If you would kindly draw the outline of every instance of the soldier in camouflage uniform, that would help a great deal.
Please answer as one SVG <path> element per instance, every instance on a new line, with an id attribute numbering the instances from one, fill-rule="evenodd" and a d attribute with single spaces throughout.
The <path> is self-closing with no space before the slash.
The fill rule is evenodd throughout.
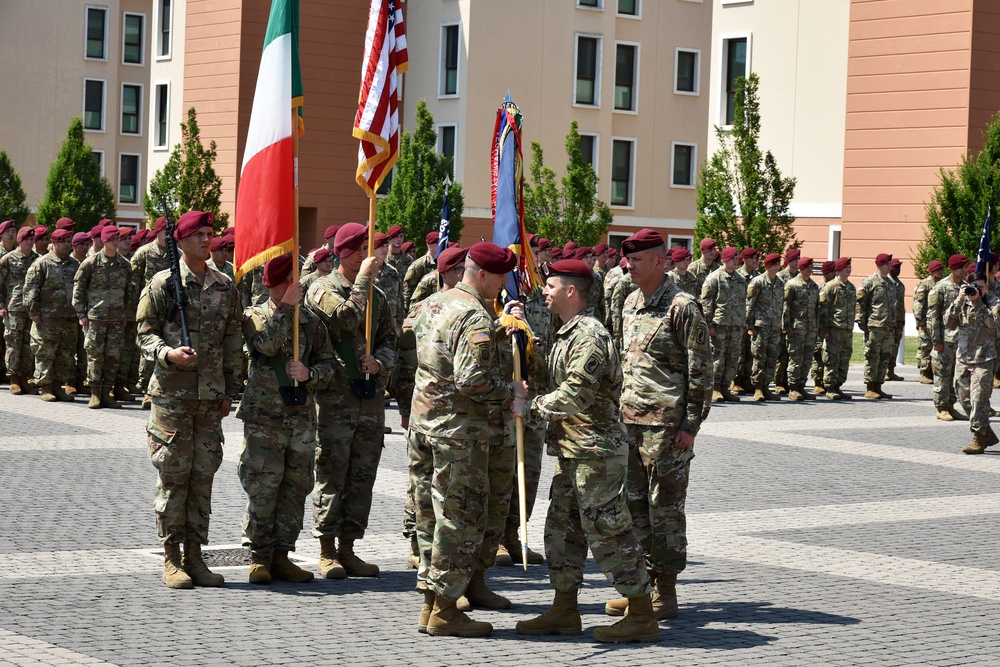
<path id="1" fill-rule="evenodd" d="M 384 442 L 385 411 L 384 393 L 396 359 L 396 331 L 385 294 L 371 285 L 380 270 L 381 261 L 377 256 L 366 257 L 367 226 L 348 222 L 337 231 L 333 250 L 340 259 L 340 267 L 328 276 L 314 282 L 305 301 L 326 326 L 338 360 L 335 374 L 326 389 L 318 393 L 318 438 L 316 454 L 316 481 L 313 495 L 314 537 L 319 539 L 321 552 L 318 570 L 322 576 L 332 579 L 379 576 L 379 567 L 364 561 L 354 553 L 354 543 L 364 537 L 368 524 L 374 484 Z M 372 297 L 372 321 L 370 353 L 366 351 L 366 316 L 370 286 Z M 374 384 L 373 396 L 356 395 L 350 385 L 363 383 L 367 378 Z"/>
<path id="2" fill-rule="evenodd" d="M 699 246 L 701 256 L 689 265 L 688 272 L 699 278 L 699 289 L 696 295 L 696 298 L 700 297 L 701 291 L 701 287 L 708 276 L 720 267 L 719 258 L 720 254 L 715 240 L 711 238 L 705 238 L 700 241 Z"/>
<path id="3" fill-rule="evenodd" d="M 621 350 L 623 335 L 623 311 L 625 301 L 629 295 L 637 289 L 628 273 L 624 273 L 615 284 L 607 312 L 607 326 L 618 349 Z"/>
<path id="4" fill-rule="evenodd" d="M 130 264 L 117 254 L 117 244 L 113 242 L 119 231 L 113 226 L 106 226 L 101 230 L 105 243 L 101 252 L 87 258 L 77 271 L 73 295 L 73 305 L 76 310 L 78 320 L 85 332 L 84 344 L 88 359 L 88 379 L 92 394 L 88 407 L 93 409 L 121 407 L 111 393 L 120 367 L 126 325 L 125 320 L 127 308 L 133 301 Z"/>
<path id="5" fill-rule="evenodd" d="M 752 279 L 747 289 L 746 316 L 747 331 L 751 339 L 751 355 L 752 359 L 751 384 L 755 389 L 753 401 L 777 401 L 781 397 L 771 392 L 769 386 L 774 375 L 778 356 L 784 297 L 784 284 L 777 276 L 781 258 L 777 253 L 771 253 L 764 258 L 765 273 Z"/>
<path id="6" fill-rule="evenodd" d="M 330 225 L 324 231 L 324 244 L 309 254 L 301 265 L 300 274 L 300 279 L 310 275 L 316 271 L 317 265 L 315 258 L 315 252 L 322 248 L 326 248 L 333 257 L 331 270 L 337 267 L 338 261 L 333 254 L 333 249 L 336 233 L 340 230 L 340 225 Z M 259 267 L 260 272 L 264 267 Z M 267 288 L 263 288 L 265 292 Z"/>
<path id="7" fill-rule="evenodd" d="M 865 334 L 865 362 L 864 379 L 866 383 L 866 398 L 876 399 L 893 397 L 881 390 L 889 363 L 889 358 L 896 354 L 892 347 L 898 309 L 899 292 L 888 277 L 893 256 L 882 252 L 875 259 L 877 272 L 863 280 L 857 293 L 856 320 L 859 327 Z"/>
<path id="8" fill-rule="evenodd" d="M 133 255 L 130 262 L 131 270 L 131 289 L 137 304 L 139 296 L 151 281 L 154 275 L 169 268 L 169 262 L 166 251 L 166 244 L 165 217 L 158 217 L 151 232 L 155 238 L 155 242 L 149 243 L 139 248 Z M 139 370 L 139 383 L 144 396 L 142 404 L 143 409 L 149 409 L 151 405 L 151 400 L 147 393 L 149 382 L 153 373 L 155 362 L 140 355 Z"/>
<path id="9" fill-rule="evenodd" d="M 212 266 L 229 277 L 235 284 L 234 269 L 232 263 L 228 261 L 228 254 L 231 241 L 227 238 L 221 236 L 213 238 L 211 248 L 211 257 L 210 261 Z"/>
<path id="10" fill-rule="evenodd" d="M 268 291 L 262 285 L 263 266 L 258 266 L 243 275 L 238 284 L 238 290 L 241 302 L 245 306 L 260 305 L 266 302 L 269 297 Z M 299 275 L 307 275 L 309 274 L 303 273 Z"/>
<path id="11" fill-rule="evenodd" d="M 826 395 L 832 400 L 851 399 L 841 388 L 847 378 L 853 346 L 853 330 L 857 296 L 855 287 L 849 280 L 851 269 L 851 258 L 839 258 L 835 263 L 836 277 L 824 284 L 819 296 L 819 337 L 823 344 L 823 362 L 824 372 L 823 385 Z"/>
<path id="12" fill-rule="evenodd" d="M 85 347 L 85 339 L 86 333 L 76 317 L 74 306 L 74 320 L 76 335 L 75 370 L 72 382 L 66 389 L 68 394 L 73 395 L 90 391 L 86 386 L 87 370 L 87 357 Z M 71 257 L 75 263 L 74 278 L 76 272 L 89 255 L 89 251 L 92 246 L 91 238 L 87 232 L 77 232 L 72 239 L 72 252 Z"/>
<path id="13" fill-rule="evenodd" d="M 733 383 L 733 393 L 738 395 L 750 393 L 752 387 L 751 378 L 753 361 L 750 336 L 744 326 L 742 333 L 741 350 L 737 373 Z M 760 257 L 760 252 L 753 248 L 748 247 L 741 251 L 740 256 L 742 263 L 737 270 L 743 277 L 748 288 L 751 281 L 759 275 Z"/>
<path id="14" fill-rule="evenodd" d="M 240 329 L 242 314 L 236 288 L 224 274 L 207 266 L 213 233 L 210 214 L 191 210 L 179 218 L 175 232 L 181 254 L 180 278 L 187 296 L 187 320 L 191 337 L 191 347 L 182 345 L 179 317 L 172 312 L 168 270 L 158 273 L 143 292 L 138 306 L 138 335 L 143 355 L 157 362 L 149 388 L 153 403 L 147 426 L 149 456 L 158 473 L 154 504 L 158 535 L 164 549 L 163 582 L 168 588 L 223 585 L 224 577 L 209 570 L 200 554 L 202 545 L 207 544 L 213 479 L 223 459 L 221 419 L 228 415 L 232 403 L 242 388 L 243 342 Z M 183 542 L 183 559 L 179 548 Z"/>
<path id="15" fill-rule="evenodd" d="M 439 238 L 439 233 L 435 231 L 425 235 L 426 253 L 411 263 L 404 275 L 403 286 L 403 309 L 408 312 L 412 295 L 420 281 L 426 274 L 434 270 L 436 264 L 435 255 Z"/>
<path id="16" fill-rule="evenodd" d="M 695 298 L 682 291 L 662 273 L 665 251 L 662 236 L 645 228 L 627 239 L 622 246 L 633 281 L 640 287 L 626 299 L 623 318 L 624 333 L 622 359 L 624 378 L 621 399 L 622 420 L 632 436 L 626 492 L 630 511 L 655 587 L 652 604 L 658 620 L 677 616 L 676 577 L 686 566 L 686 530 L 685 501 L 695 438 L 710 409 L 713 374 L 708 325 Z M 625 614 L 630 602 L 624 598 L 607 603 L 606 612 L 613 615 Z"/>
<path id="17" fill-rule="evenodd" d="M 8 220 L 0 223 L 0 260 L 5 255 L 17 248 L 17 223 L 13 220 Z M 0 381 L 7 380 L 6 355 L 6 344 L 1 331 L 0 334 Z"/>
<path id="18" fill-rule="evenodd" d="M 324 246 L 312 253 L 312 260 L 315 266 L 315 270 L 300 277 L 300 283 L 306 293 L 314 282 L 329 275 L 333 269 L 333 259 L 332 252 Z"/>
<path id="19" fill-rule="evenodd" d="M 813 400 L 817 397 L 806 392 L 805 387 L 816 339 L 819 287 L 812 278 L 812 258 L 805 257 L 800 259 L 797 266 L 799 273 L 785 284 L 783 314 L 782 318 L 788 356 L 788 365 L 787 369 L 790 401 Z"/>
<path id="20" fill-rule="evenodd" d="M 969 419 L 955 408 L 956 395 L 954 386 L 957 334 L 957 329 L 949 329 L 945 326 L 944 315 L 948 306 L 958 298 L 969 261 L 965 255 L 955 254 L 948 259 L 950 274 L 938 282 L 928 294 L 928 311 L 927 318 L 933 344 L 932 355 L 934 382 L 934 401 L 938 419 L 944 421 L 964 421 Z"/>
<path id="21" fill-rule="evenodd" d="M 402 325 L 402 321 L 404 317 L 402 291 L 402 277 L 395 268 L 387 263 L 387 257 L 390 251 L 387 235 L 376 232 L 375 237 L 375 255 L 379 257 L 381 263 L 378 275 L 375 280 L 375 286 L 382 290 L 386 297 L 391 319 L 396 328 L 397 338 Z"/>
<path id="22" fill-rule="evenodd" d="M 906 289 L 904 284 L 899 278 L 901 271 L 902 260 L 895 258 L 892 262 L 888 279 L 897 290 L 897 308 L 896 321 L 893 336 L 893 351 L 889 358 L 885 381 L 903 381 L 905 378 L 895 373 L 897 354 L 904 336 L 905 322 L 905 295 Z"/>
<path id="23" fill-rule="evenodd" d="M 816 345 L 813 357 L 810 374 L 814 381 L 813 393 L 823 396 L 826 392 L 824 385 L 825 368 L 823 360 L 823 345 L 824 341 L 821 335 L 817 335 L 816 340 Z M 817 284 L 821 293 L 824 286 L 835 278 L 836 274 L 835 265 L 835 261 L 831 260 L 823 261 L 820 271 L 824 282 Z"/>
<path id="24" fill-rule="evenodd" d="M 48 251 L 51 239 L 50 233 L 47 227 L 43 225 L 36 225 L 34 228 L 34 252 L 40 257 L 48 253 Z"/>
<path id="25" fill-rule="evenodd" d="M 788 361 L 788 352 L 785 332 L 783 328 L 779 335 L 779 354 L 774 379 L 777 394 L 780 395 L 788 392 L 788 377 L 787 373 Z M 800 250 L 796 248 L 790 248 L 786 251 L 783 263 L 784 268 L 776 275 L 786 287 L 788 282 L 798 274 L 797 263 L 800 257 Z"/>
<path id="26" fill-rule="evenodd" d="M 579 634 L 583 628 L 577 600 L 589 547 L 604 575 L 629 602 L 629 615 L 613 627 L 596 629 L 593 637 L 599 641 L 658 641 L 659 628 L 652 609 L 643 550 L 635 534 L 622 488 L 627 475 L 629 436 L 620 419 L 618 405 L 623 377 L 618 352 L 608 332 L 585 307 L 591 284 L 589 267 L 579 261 L 565 260 L 552 264 L 544 290 L 549 309 L 564 322 L 556 335 L 549 366 L 550 372 L 546 390 L 527 402 L 517 399 L 511 407 L 515 414 L 535 415 L 548 422 L 546 441 L 548 454 L 557 458 L 545 528 L 545 546 L 555 598 L 552 608 L 537 618 L 516 623 L 518 634 Z"/>
<path id="27" fill-rule="evenodd" d="M 920 383 L 925 384 L 933 384 L 933 374 L 931 362 L 932 341 L 928 319 L 928 299 L 930 293 L 943 276 L 944 265 L 938 260 L 932 260 L 928 267 L 928 275 L 918 283 L 914 290 L 913 301 L 913 313 L 918 332 L 918 349 L 917 362 L 920 373 Z"/>
<path id="28" fill-rule="evenodd" d="M 30 320 L 23 299 L 24 284 L 27 273 L 31 266 L 39 257 L 33 250 L 34 240 L 34 230 L 28 226 L 17 231 L 17 248 L 5 254 L 0 260 L 0 315 L 3 319 L 6 351 L 5 363 L 10 383 L 10 391 L 12 395 L 37 394 L 37 388 L 29 381 L 34 371 L 34 359 L 30 349 Z"/>
<path id="29" fill-rule="evenodd" d="M 389 254 L 386 261 L 390 265 L 398 272 L 401 278 L 405 278 L 407 270 L 413 261 L 409 254 L 402 251 L 402 246 L 404 242 L 404 231 L 402 227 L 398 225 L 392 225 L 387 231 L 389 246 Z"/>
<path id="30" fill-rule="evenodd" d="M 131 388 L 138 384 L 138 367 L 137 358 L 141 355 L 137 339 L 137 332 L 136 313 L 138 305 L 139 293 L 134 291 L 129 284 L 128 293 L 129 299 L 126 303 L 124 315 L 124 334 L 119 343 L 120 349 L 120 355 L 111 391 L 112 397 L 117 401 L 132 401 Z M 130 255 L 132 227 L 118 227 L 118 257 L 130 267 L 131 263 Z M 129 379 L 130 373 L 133 377 L 131 383 Z M 135 365 L 135 372 L 131 371 Z M 128 282 L 131 283 L 131 275 Z"/>
<path id="31" fill-rule="evenodd" d="M 313 579 L 313 573 L 300 568 L 288 559 L 303 526 L 304 504 L 313 484 L 313 469 L 316 450 L 316 420 L 315 393 L 326 386 L 333 374 L 335 360 L 325 327 L 308 308 L 299 308 L 299 341 L 298 360 L 294 359 L 292 328 L 295 307 L 302 301 L 303 287 L 291 280 L 292 258 L 290 254 L 270 260 L 265 267 L 263 280 L 272 295 L 267 303 L 244 310 L 243 334 L 251 352 L 247 385 L 235 417 L 244 420 L 244 435 L 237 472 L 248 499 L 243 521 L 243 544 L 251 552 L 250 583 L 269 584 L 274 579 L 305 583 Z M 281 387 L 291 387 L 294 382 L 307 391 L 302 405 L 287 405 L 281 395 Z"/>
<path id="32" fill-rule="evenodd" d="M 973 442 L 962 450 L 967 454 L 983 454 L 987 448 L 1000 442 L 990 425 L 990 399 L 993 388 L 993 374 L 996 357 L 995 343 L 1000 322 L 1000 301 L 988 291 L 988 275 L 978 272 L 970 276 L 969 283 L 945 309 L 944 320 L 946 328 L 956 332 L 956 391 L 963 408 L 971 416 L 970 429 L 973 434 Z"/>
<path id="33" fill-rule="evenodd" d="M 41 388 L 43 401 L 74 401 L 63 388 L 73 380 L 75 373 L 74 357 L 76 350 L 77 324 L 72 299 L 77 262 L 70 257 L 72 232 L 65 229 L 57 229 L 53 234 L 49 252 L 32 264 L 26 275 L 23 300 L 31 322 L 31 348 L 35 356 L 35 384 Z"/>
<path id="34" fill-rule="evenodd" d="M 715 385 L 713 392 L 713 401 L 739 402 L 740 398 L 731 392 L 731 384 L 737 372 L 742 345 L 742 337 L 745 330 L 745 314 L 747 286 L 743 275 L 737 271 L 738 251 L 732 247 L 727 247 L 721 252 L 722 265 L 704 280 L 700 301 L 712 340 Z"/>
<path id="35" fill-rule="evenodd" d="M 617 264 L 606 271 L 605 276 L 602 282 L 606 304 L 610 304 L 615 284 L 625 275 L 624 266 L 620 264 Z"/>
<path id="36" fill-rule="evenodd" d="M 674 265 L 673 269 L 668 272 L 669 279 L 676 284 L 678 288 L 696 298 L 700 298 L 701 292 L 702 282 L 697 275 L 688 270 L 693 256 L 690 251 L 682 246 L 675 246 L 671 251 L 671 259 Z"/>

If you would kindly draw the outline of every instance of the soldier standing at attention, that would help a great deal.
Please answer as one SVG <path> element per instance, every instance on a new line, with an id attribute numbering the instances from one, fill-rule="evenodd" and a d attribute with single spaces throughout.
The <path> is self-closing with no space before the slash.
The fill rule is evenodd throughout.
<path id="1" fill-rule="evenodd" d="M 329 579 L 379 576 L 379 567 L 364 561 L 354 553 L 354 542 L 363 538 L 368 525 L 374 483 L 383 447 L 385 419 L 384 394 L 396 357 L 396 332 L 385 295 L 379 288 L 373 288 L 371 354 L 366 354 L 366 317 L 369 289 L 382 264 L 378 256 L 366 257 L 368 227 L 357 223 L 347 223 L 338 230 L 334 242 L 334 251 L 341 261 L 337 270 L 312 284 L 306 302 L 325 325 L 338 358 L 334 376 L 326 389 L 318 393 L 318 430 L 316 454 L 316 479 L 313 495 L 314 536 L 320 540 L 319 574 Z M 351 387 L 369 378 L 374 384 L 373 395 L 355 394 Z"/>
<path id="2" fill-rule="evenodd" d="M 741 326 L 741 351 L 736 376 L 733 382 L 733 394 L 748 394 L 753 386 L 750 379 L 752 371 L 752 354 L 750 346 L 750 337 L 745 328 Z M 751 247 L 742 250 L 740 254 L 741 265 L 737 270 L 743 277 L 748 288 L 751 281 L 759 275 L 760 252 Z"/>
<path id="3" fill-rule="evenodd" d="M 842 385 L 847 379 L 853 345 L 853 329 L 857 298 L 855 286 L 849 281 L 851 270 L 851 258 L 842 258 L 835 261 L 836 277 L 824 284 L 819 296 L 819 337 L 823 345 L 823 364 L 824 372 L 823 385 L 827 396 L 832 400 L 842 400 L 852 398 L 841 390 Z"/>
<path id="4" fill-rule="evenodd" d="M 385 294 L 392 322 L 396 328 L 397 338 L 402 325 L 402 320 L 405 314 L 402 301 L 402 275 L 391 265 L 387 262 L 387 258 L 390 253 L 389 240 L 386 234 L 375 232 L 375 254 L 381 262 L 379 272 L 375 279 L 375 285 Z"/>
<path id="5" fill-rule="evenodd" d="M 780 397 L 769 390 L 770 380 L 774 377 L 781 337 L 784 294 L 784 284 L 778 276 L 778 268 L 781 258 L 777 253 L 771 253 L 764 258 L 765 273 L 752 279 L 747 289 L 746 315 L 747 329 L 751 339 L 751 354 L 752 360 L 751 383 L 755 390 L 753 401 L 780 401 Z"/>
<path id="6" fill-rule="evenodd" d="M 897 354 L 904 335 L 905 323 L 905 285 L 899 278 L 901 270 L 902 261 L 897 258 L 892 260 L 889 276 L 889 280 L 897 290 L 897 312 L 893 338 L 893 351 L 889 358 L 889 363 L 885 381 L 904 381 L 903 377 L 895 373 Z"/>
<path id="7" fill-rule="evenodd" d="M 157 361 L 149 389 L 153 404 L 147 425 L 149 456 L 158 473 L 154 506 L 158 535 L 164 549 L 163 583 L 170 588 L 189 588 L 193 586 L 223 586 L 224 576 L 211 572 L 202 559 L 201 546 L 207 544 L 213 479 L 223 459 L 223 436 L 221 423 L 242 387 L 243 342 L 240 327 L 242 314 L 236 289 L 228 277 L 207 265 L 213 233 L 210 213 L 192 210 L 179 217 L 174 234 L 180 248 L 180 279 L 188 299 L 186 314 L 191 336 L 191 347 L 182 345 L 179 316 L 174 316 L 168 281 L 172 280 L 169 270 L 158 273 L 143 292 L 138 309 L 138 333 L 143 355 Z"/>
<path id="8" fill-rule="evenodd" d="M 893 256 L 882 252 L 875 258 L 876 272 L 862 281 L 860 288 L 857 293 L 856 322 L 865 335 L 865 363 L 864 378 L 867 390 L 864 397 L 872 399 L 891 399 L 892 396 L 882 391 L 881 387 L 886 375 L 890 357 L 896 355 L 892 347 L 898 309 L 899 294 L 895 286 L 888 277 Z"/>
<path id="9" fill-rule="evenodd" d="M 685 569 L 687 548 L 685 501 L 695 438 L 711 407 L 712 363 L 708 325 L 695 298 L 683 292 L 664 275 L 665 245 L 661 236 L 653 230 L 643 229 L 623 242 L 622 247 L 633 281 L 639 288 L 628 297 L 624 305 L 622 363 L 624 376 L 621 398 L 622 420 L 632 436 L 626 492 L 629 510 L 655 587 L 651 601 L 657 620 L 677 617 L 676 578 Z M 617 616 L 630 612 L 628 597 L 607 602 L 606 613 Z"/>
<path id="10" fill-rule="evenodd" d="M 305 292 L 318 280 L 329 275 L 333 269 L 333 256 L 331 251 L 325 247 L 321 247 L 314 252 L 312 258 L 315 265 L 315 271 L 300 277 L 300 282 Z"/>
<path id="11" fill-rule="evenodd" d="M 84 345 L 85 341 L 85 333 L 76 316 L 74 307 L 74 327 L 76 335 L 75 370 L 71 384 L 66 387 L 66 391 L 70 396 L 87 391 L 85 387 L 87 375 L 87 357 Z M 89 251 L 92 246 L 91 238 L 87 232 L 78 232 L 73 235 L 72 242 L 72 252 L 71 257 L 75 262 L 74 277 L 79 268 L 89 255 Z"/>
<path id="12" fill-rule="evenodd" d="M 540 393 L 527 402 L 519 398 L 512 403 L 512 412 L 548 422 L 546 441 L 548 454 L 557 457 L 545 529 L 545 546 L 555 598 L 552 608 L 537 618 L 516 623 L 517 632 L 526 635 L 581 634 L 582 621 L 578 606 L 578 592 L 584 581 L 583 570 L 589 547 L 603 573 L 629 602 L 629 614 L 615 625 L 594 629 L 594 639 L 609 642 L 656 642 L 659 638 L 659 628 L 652 607 L 643 550 L 634 532 L 622 488 L 627 477 L 629 437 L 618 412 L 622 375 L 618 352 L 606 328 L 589 313 L 585 303 L 592 284 L 589 267 L 575 260 L 564 260 L 551 265 L 543 292 L 548 309 L 564 323 L 557 333 L 551 356 L 547 393 Z"/>
<path id="13" fill-rule="evenodd" d="M 822 335 L 817 335 L 816 340 L 816 344 L 811 369 L 811 376 L 814 381 L 814 386 L 813 393 L 819 395 L 823 395 L 827 392 L 824 386 L 824 379 L 825 369 L 823 359 L 823 340 Z M 824 282 L 817 284 L 821 293 L 822 288 L 836 277 L 835 260 L 827 260 L 822 263 L 820 271 Z"/>
<path id="14" fill-rule="evenodd" d="M 699 298 L 701 293 L 701 286 L 700 281 L 697 276 L 689 271 L 690 264 L 693 256 L 690 251 L 682 246 L 676 246 L 670 250 L 673 269 L 668 272 L 669 279 L 676 284 L 678 288 L 696 298 Z"/>
<path id="15" fill-rule="evenodd" d="M 959 297 L 962 284 L 969 262 L 967 256 L 956 254 L 950 257 L 948 261 L 950 275 L 937 283 L 928 295 L 928 326 L 930 330 L 933 347 L 932 355 L 934 382 L 934 403 L 937 410 L 937 419 L 944 421 L 964 421 L 969 419 L 955 408 L 956 395 L 954 386 L 957 334 L 957 329 L 948 329 L 945 325 L 944 316 L 946 308 Z"/>
<path id="16" fill-rule="evenodd" d="M 433 231 L 425 236 L 426 253 L 411 264 L 404 275 L 403 286 L 403 305 L 404 311 L 409 311 L 410 301 L 413 293 L 422 278 L 434 269 L 436 264 L 435 255 L 439 238 L 439 232 Z"/>
<path id="17" fill-rule="evenodd" d="M 920 384 L 933 384 L 933 373 L 931 365 L 931 357 L 932 343 L 928 320 L 928 298 L 935 285 L 942 279 L 944 266 L 939 260 L 932 260 L 928 266 L 928 275 L 918 283 L 914 290 L 913 301 L 913 313 L 918 332 L 918 350 L 917 361 L 920 374 Z"/>
<path id="18" fill-rule="evenodd" d="M 700 296 L 702 285 L 709 275 L 720 267 L 719 258 L 720 254 L 715 240 L 711 238 L 705 238 L 700 241 L 699 246 L 701 256 L 696 260 L 690 264 L 688 271 L 699 279 L 699 285 L 697 293 L 695 294 L 696 298 Z"/>
<path id="19" fill-rule="evenodd" d="M 712 341 L 715 385 L 713 392 L 713 401 L 739 402 L 740 398 L 731 392 L 731 383 L 737 372 L 742 345 L 742 335 L 745 330 L 746 282 L 742 274 L 737 271 L 738 251 L 732 247 L 727 247 L 721 252 L 722 265 L 708 276 L 703 284 L 700 300 Z"/>
<path id="20" fill-rule="evenodd" d="M 788 358 L 788 352 L 785 332 L 782 327 L 779 337 L 779 353 L 774 380 L 777 395 L 788 393 L 788 378 L 787 374 Z M 785 252 L 783 267 L 777 275 L 783 286 L 787 286 L 790 280 L 798 274 L 798 268 L 797 264 L 800 257 L 800 250 L 796 248 L 790 248 Z"/>
<path id="21" fill-rule="evenodd" d="M 394 267 L 399 274 L 401 281 L 405 276 L 407 271 L 413 260 L 408 254 L 402 251 L 402 246 L 404 242 L 404 231 L 402 227 L 398 225 L 393 225 L 387 230 L 386 234 L 388 238 L 389 248 L 389 254 L 387 259 L 387 263 Z"/>
<path id="22" fill-rule="evenodd" d="M 6 352 L 5 362 L 10 384 L 10 393 L 14 395 L 29 394 L 37 394 L 37 388 L 30 381 L 34 372 L 34 360 L 30 347 L 30 321 L 23 297 L 25 278 L 31 266 L 39 257 L 33 249 L 34 241 L 34 228 L 24 227 L 17 231 L 17 248 L 5 254 L 0 260 L 0 316 L 3 320 Z"/>
<path id="23" fill-rule="evenodd" d="M 53 234 L 49 252 L 32 264 L 26 275 L 24 291 L 24 303 L 31 321 L 31 348 L 35 356 L 35 384 L 42 389 L 42 401 L 74 401 L 65 391 L 64 386 L 70 383 L 75 374 L 74 356 L 76 349 L 76 320 L 72 300 L 76 262 L 70 257 L 72 232 L 66 229 L 58 229 Z"/>
<path id="24" fill-rule="evenodd" d="M 810 367 L 810 360 L 814 351 L 816 337 L 819 288 L 812 278 L 812 258 L 805 257 L 800 259 L 797 266 L 798 274 L 784 285 L 783 331 L 786 335 L 786 346 L 788 354 L 788 363 L 789 399 L 793 401 L 815 400 L 816 396 L 806 393 L 805 385 Z"/>
<path id="25" fill-rule="evenodd" d="M 309 275 L 316 270 L 315 252 L 324 247 L 332 254 L 336 233 L 340 230 L 340 225 L 330 225 L 324 231 L 324 243 L 320 247 L 309 253 L 309 255 L 302 264 L 300 275 L 300 279 Z M 263 268 L 259 267 L 258 272 L 261 276 Z M 267 290 L 261 286 L 261 288 L 266 294 Z M 266 297 L 262 302 L 266 302 Z"/>
<path id="26" fill-rule="evenodd" d="M 155 242 L 146 244 L 138 249 L 131 258 L 131 287 L 133 298 L 137 301 L 142 292 L 156 274 L 170 267 L 166 251 L 165 217 L 158 217 L 151 232 L 155 238 Z M 155 360 L 148 359 L 141 355 L 138 369 L 139 377 L 139 385 L 143 392 L 142 409 L 151 409 L 151 399 L 148 394 L 148 387 L 155 365 Z"/>
<path id="27" fill-rule="evenodd" d="M 316 423 L 315 392 L 325 386 L 332 376 L 335 359 L 324 327 L 316 315 L 302 307 L 299 313 L 299 361 L 294 361 L 292 333 L 294 306 L 302 301 L 303 287 L 291 281 L 292 255 L 288 254 L 271 260 L 265 266 L 262 280 L 272 296 L 265 304 L 248 308 L 244 312 L 243 329 L 250 356 L 248 382 L 235 417 L 244 420 L 244 435 L 237 472 L 248 499 L 243 521 L 243 544 L 251 551 L 250 584 L 270 584 L 273 579 L 302 583 L 313 580 L 313 573 L 300 568 L 288 558 L 303 527 L 304 504 L 313 484 L 313 470 L 316 451 Z M 306 389 L 306 398 L 302 405 L 286 405 L 279 389 L 293 386 L 293 381 Z"/>
<path id="28" fill-rule="evenodd" d="M 0 221 L 0 260 L 6 254 L 17 248 L 17 226 L 14 220 Z M 6 345 L 1 331 L 0 333 L 0 380 L 7 378 L 6 359 Z"/>
<path id="29" fill-rule="evenodd" d="M 50 233 L 47 227 L 43 225 L 38 225 L 34 227 L 34 252 L 40 257 L 48 253 L 51 238 Z"/>

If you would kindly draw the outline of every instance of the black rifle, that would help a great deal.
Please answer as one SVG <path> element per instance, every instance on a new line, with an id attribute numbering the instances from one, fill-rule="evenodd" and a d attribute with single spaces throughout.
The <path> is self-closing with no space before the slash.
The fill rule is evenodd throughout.
<path id="1" fill-rule="evenodd" d="M 161 197 L 161 206 L 165 216 L 166 248 L 170 273 L 170 277 L 167 282 L 171 300 L 166 319 L 170 321 L 179 315 L 182 346 L 191 347 L 191 339 L 186 315 L 187 297 L 181 276 L 180 265 L 180 253 L 174 235 L 175 224 L 170 216 L 165 197 Z"/>

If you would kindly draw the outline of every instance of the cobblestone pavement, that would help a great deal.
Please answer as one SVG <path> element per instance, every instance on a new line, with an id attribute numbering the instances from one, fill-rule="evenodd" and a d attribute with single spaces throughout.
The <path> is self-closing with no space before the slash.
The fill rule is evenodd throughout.
<path id="1" fill-rule="evenodd" d="M 895 400 L 717 405 L 697 441 L 689 499 L 690 565 L 679 579 L 680 618 L 662 624 L 662 641 L 654 646 L 609 646 L 592 642 L 588 629 L 607 622 L 602 604 L 615 594 L 591 561 L 581 600 L 586 634 L 569 638 L 524 638 L 513 632 L 515 622 L 543 611 L 552 599 L 544 566 L 493 569 L 490 583 L 514 601 L 512 611 L 472 613 L 497 627 L 492 638 L 471 640 L 426 637 L 415 630 L 421 596 L 413 592 L 414 572 L 404 568 L 407 544 L 400 536 L 405 479 L 405 446 L 394 408 L 387 414 L 395 432 L 387 437 L 369 535 L 357 545 L 360 554 L 383 568 L 380 579 L 249 586 L 244 567 L 224 568 L 226 588 L 171 591 L 163 587 L 151 505 L 155 475 L 145 453 L 144 413 L 134 404 L 121 411 L 88 411 L 84 404 L 47 404 L 34 397 L 0 397 L 0 665 L 231 665 L 506 664 L 847 665 L 930 665 L 997 664 L 993 625 L 1000 620 L 997 516 L 1000 512 L 1000 455 L 964 456 L 959 450 L 971 440 L 967 424 L 935 421 L 930 387 L 917 384 L 915 368 L 902 368 L 907 381 L 886 384 Z M 238 548 L 244 498 L 234 462 L 243 425 L 227 418 L 225 461 L 216 479 L 210 548 Z M 544 481 L 528 541 L 540 551 L 546 485 Z M 295 556 L 314 567 L 318 552 L 307 525 Z M 857 396 L 864 390 L 856 367 L 846 388 Z"/>

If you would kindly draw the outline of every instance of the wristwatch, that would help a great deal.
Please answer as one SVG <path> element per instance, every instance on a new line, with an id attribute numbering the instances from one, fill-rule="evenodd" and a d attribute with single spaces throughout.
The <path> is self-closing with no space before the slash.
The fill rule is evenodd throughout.
<path id="1" fill-rule="evenodd" d="M 315 372 L 312 368 L 308 368 L 308 381 L 311 382 L 315 380 Z"/>

